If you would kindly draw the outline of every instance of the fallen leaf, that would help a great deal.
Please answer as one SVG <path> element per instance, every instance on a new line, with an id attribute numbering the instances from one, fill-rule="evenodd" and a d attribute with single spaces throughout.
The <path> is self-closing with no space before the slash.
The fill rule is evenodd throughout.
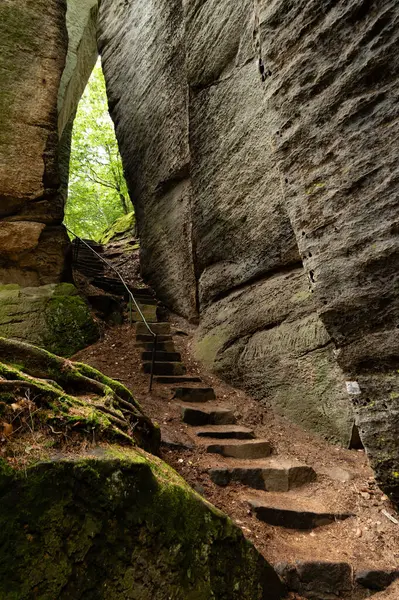
<path id="1" fill-rule="evenodd" d="M 13 434 L 13 428 L 12 424 L 7 423 L 3 422 L 2 424 L 3 430 L 3 434 L 7 437 Z"/>

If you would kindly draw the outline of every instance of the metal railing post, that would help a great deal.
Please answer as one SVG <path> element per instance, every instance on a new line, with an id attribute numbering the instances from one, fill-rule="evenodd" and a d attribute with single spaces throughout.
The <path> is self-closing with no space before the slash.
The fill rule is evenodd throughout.
<path id="1" fill-rule="evenodd" d="M 150 377 L 149 392 L 153 391 L 152 390 L 154 372 L 154 368 L 156 356 L 157 346 L 157 334 L 155 334 L 153 349 L 152 353 L 151 372 Z"/>

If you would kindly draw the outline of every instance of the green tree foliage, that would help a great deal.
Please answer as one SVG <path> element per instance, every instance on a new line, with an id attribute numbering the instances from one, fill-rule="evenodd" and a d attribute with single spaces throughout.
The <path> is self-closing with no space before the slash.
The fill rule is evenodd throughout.
<path id="1" fill-rule="evenodd" d="M 96 65 L 80 102 L 74 123 L 72 139 L 68 199 L 65 210 L 65 224 L 81 237 L 98 240 L 105 229 L 109 228 L 117 219 L 133 210 L 129 197 L 113 124 L 108 111 L 105 83 L 100 61 Z"/>

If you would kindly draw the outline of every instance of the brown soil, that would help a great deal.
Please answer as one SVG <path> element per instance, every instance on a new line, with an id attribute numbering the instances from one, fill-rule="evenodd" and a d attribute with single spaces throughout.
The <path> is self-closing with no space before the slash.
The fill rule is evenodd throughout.
<path id="1" fill-rule="evenodd" d="M 214 387 L 217 397 L 215 404 L 224 405 L 234 408 L 239 424 L 253 428 L 258 438 L 267 439 L 273 445 L 275 457 L 294 458 L 314 468 L 318 475 L 317 482 L 284 494 L 258 492 L 239 485 L 230 485 L 226 488 L 218 487 L 210 481 L 207 470 L 210 466 L 232 464 L 232 460 L 207 454 L 200 444 L 196 446 L 192 428 L 182 423 L 178 403 L 173 400 L 173 390 L 166 385 L 154 384 L 153 393 L 148 392 L 149 376 L 142 374 L 141 349 L 136 346 L 134 328 L 124 326 L 106 330 L 101 341 L 76 355 L 74 359 L 86 362 L 121 382 L 131 389 L 148 415 L 160 424 L 163 438 L 162 458 L 171 465 L 204 497 L 228 514 L 242 529 L 245 534 L 272 564 L 302 560 L 348 561 L 357 569 L 375 568 L 392 569 L 399 565 L 399 526 L 390 521 L 381 511 L 395 514 L 390 502 L 377 486 L 364 451 L 348 450 L 332 445 L 278 416 L 242 391 L 234 388 L 204 370 L 192 357 L 192 348 L 194 327 L 173 315 L 169 319 L 180 333 L 174 335 L 176 349 L 181 352 L 189 374 L 200 375 L 205 384 Z M 246 499 L 255 496 L 275 501 L 279 505 L 293 501 L 305 508 L 320 508 L 332 512 L 349 512 L 355 514 L 353 518 L 307 532 L 296 531 L 270 526 L 259 521 L 251 513 Z M 181 335 L 183 329 L 188 335 Z M 181 445 L 173 448 L 173 443 Z"/>

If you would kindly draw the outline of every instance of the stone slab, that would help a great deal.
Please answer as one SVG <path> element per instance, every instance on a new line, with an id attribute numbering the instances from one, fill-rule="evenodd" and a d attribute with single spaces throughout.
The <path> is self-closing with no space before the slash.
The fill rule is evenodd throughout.
<path id="1" fill-rule="evenodd" d="M 238 467 L 238 466 L 212 468 L 208 471 L 213 482 L 221 486 L 226 486 L 233 482 L 237 482 L 252 488 L 267 491 L 285 492 L 291 489 L 297 488 L 312 482 L 316 479 L 316 473 L 311 467 L 286 460 L 278 459 L 271 459 Z"/>

